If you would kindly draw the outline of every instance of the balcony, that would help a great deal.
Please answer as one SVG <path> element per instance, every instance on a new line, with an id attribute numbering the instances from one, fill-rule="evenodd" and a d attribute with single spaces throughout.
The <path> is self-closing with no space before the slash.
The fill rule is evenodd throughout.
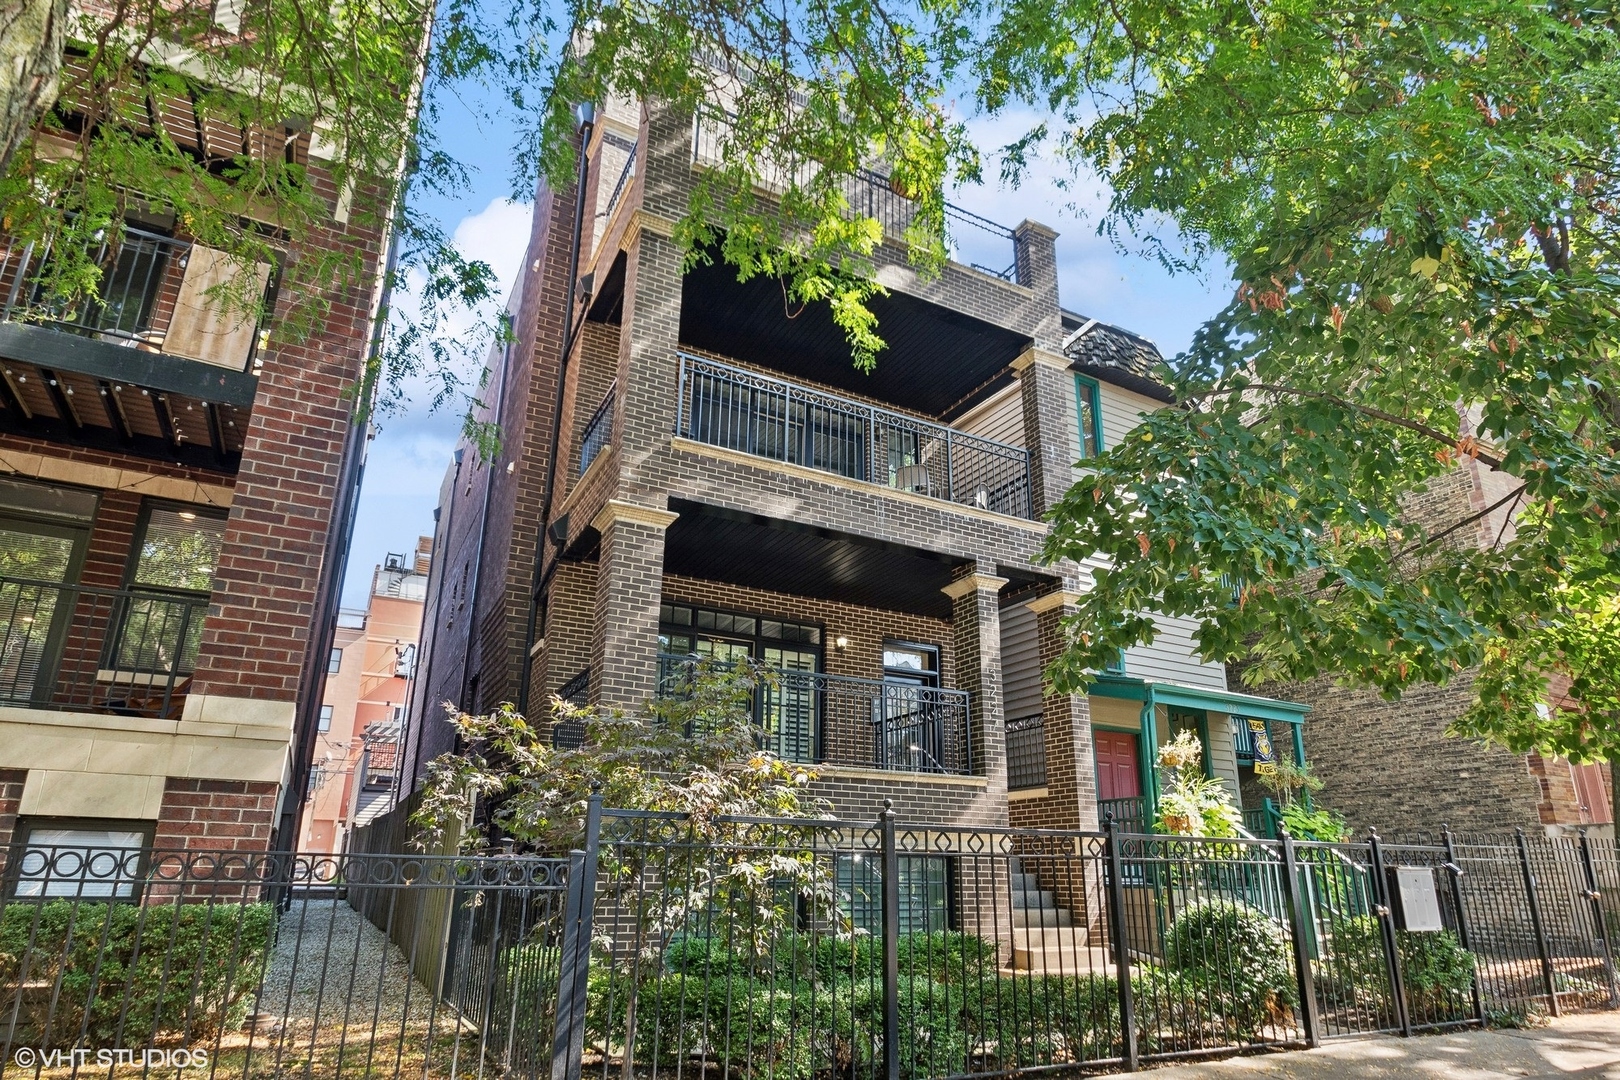
<path id="1" fill-rule="evenodd" d="M 784 760 L 845 767 L 940 774 L 968 775 L 972 773 L 968 694 L 964 691 L 800 671 L 776 670 L 776 685 L 760 687 L 753 707 L 760 730 L 760 745 Z M 663 654 L 658 657 L 658 683 L 660 695 L 675 696 L 696 675 L 700 657 Z"/>
<path id="2" fill-rule="evenodd" d="M 178 720 L 189 685 L 208 608 L 208 597 L 139 589 L 107 589 L 0 576 L 0 706 L 97 713 Z"/>
<path id="3" fill-rule="evenodd" d="M 1029 454 L 1026 449 L 958 431 L 948 426 L 732 366 L 684 354 L 681 358 L 678 434 L 695 441 L 997 513 L 1031 518 Z"/>
<path id="4" fill-rule="evenodd" d="M 51 254 L 27 245 L 0 248 L 0 423 L 21 434 L 48 437 L 207 467 L 234 469 L 257 388 L 256 368 L 266 336 L 264 326 L 241 312 L 221 308 L 220 290 L 235 293 L 242 285 L 236 265 L 221 251 L 139 228 L 128 228 L 115 240 L 103 240 L 91 258 L 103 272 L 97 295 L 68 303 L 50 297 L 44 283 L 51 271 Z M 261 297 L 266 312 L 275 306 L 274 268 L 260 263 L 250 270 L 246 290 Z"/>

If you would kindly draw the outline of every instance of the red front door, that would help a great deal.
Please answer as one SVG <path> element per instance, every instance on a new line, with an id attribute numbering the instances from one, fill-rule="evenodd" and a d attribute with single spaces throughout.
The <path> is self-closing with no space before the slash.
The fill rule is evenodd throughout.
<path id="1" fill-rule="evenodd" d="M 1099 800 L 1134 798 L 1141 794 L 1137 735 L 1122 732 L 1094 731 L 1098 795 Z"/>

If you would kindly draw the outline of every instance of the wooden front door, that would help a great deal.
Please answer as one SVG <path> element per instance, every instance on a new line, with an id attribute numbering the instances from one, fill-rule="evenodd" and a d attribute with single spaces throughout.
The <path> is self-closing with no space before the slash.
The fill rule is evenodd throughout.
<path id="1" fill-rule="evenodd" d="M 1099 800 L 1134 798 L 1141 795 L 1137 736 L 1131 733 L 1104 731 L 1095 731 L 1094 736 L 1097 779 Z"/>
<path id="2" fill-rule="evenodd" d="M 1580 819 L 1582 824 L 1605 824 L 1611 822 L 1612 812 L 1611 803 L 1604 780 L 1601 764 L 1572 764 L 1571 769 L 1579 802 Z"/>

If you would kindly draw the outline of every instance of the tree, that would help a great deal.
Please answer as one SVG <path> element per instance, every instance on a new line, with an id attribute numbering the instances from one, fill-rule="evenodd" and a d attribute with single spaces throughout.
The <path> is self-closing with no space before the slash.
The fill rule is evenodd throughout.
<path id="1" fill-rule="evenodd" d="M 1620 233 L 1616 232 L 1620 43 L 1614 11 L 1600 6 L 1427 2 L 1400 8 L 1311 2 L 1263 8 L 1231 3 L 1054 4 L 1014 2 L 1007 17 L 1023 31 L 1001 37 L 980 68 L 1003 73 L 1003 101 L 1044 99 L 1062 116 L 1061 146 L 1112 186 L 1111 225 L 1124 235 L 1156 214 L 1169 215 L 1234 266 L 1238 295 L 1168 373 L 1180 405 L 1148 416 L 1055 510 L 1050 556 L 1098 560 L 1095 583 L 1070 622 L 1073 637 L 1055 675 L 1073 689 L 1122 648 L 1154 637 L 1153 612 L 1194 617 L 1206 660 L 1250 660 L 1248 682 L 1334 675 L 1395 694 L 1419 681 L 1442 682 L 1483 665 L 1477 704 L 1458 730 L 1587 759 L 1620 757 L 1616 702 L 1616 623 L 1603 601 L 1620 586 L 1620 489 L 1615 450 L 1620 444 Z M 1501 496 L 1450 521 L 1421 523 L 1410 508 L 1427 487 L 1460 467 L 1490 475 Z M 1549 673 L 1571 674 L 1565 709 L 1541 709 Z"/>
<path id="2" fill-rule="evenodd" d="M 588 797 L 597 792 L 610 807 L 686 814 L 700 833 L 714 839 L 721 830 L 715 819 L 726 815 L 789 818 L 823 816 L 827 805 L 807 794 L 815 770 L 785 761 L 760 748 L 753 707 L 757 691 L 774 685 L 774 672 L 759 663 L 725 668 L 704 663 L 682 672 L 668 691 L 632 713 L 620 708 L 577 707 L 557 697 L 551 703 L 553 725 L 579 734 L 578 745 L 553 744 L 549 732 L 534 727 L 508 703 L 483 716 L 452 714 L 461 749 L 430 762 L 422 800 L 411 819 L 428 845 L 438 844 L 456 823 L 471 825 L 460 833 L 464 848 L 486 847 L 491 829 L 529 850 L 558 855 L 580 845 Z"/>
<path id="3" fill-rule="evenodd" d="M 872 0 L 781 7 L 710 0 L 484 6 L 453 0 L 429 44 L 418 32 L 427 11 L 404 0 L 370 0 L 313 13 L 299 0 L 264 0 L 243 10 L 244 34 L 221 36 L 211 9 L 144 3 L 117 9 L 126 33 L 98 35 L 95 21 L 70 29 L 96 90 L 65 127 L 76 154 L 20 153 L 0 188 L 9 227 L 40 237 L 118 220 L 133 190 L 182 209 L 202 235 L 250 259 L 264 240 L 238 223 L 248 194 L 271 201 L 292 228 L 316 210 L 291 172 L 242 154 L 211 172 L 179 161 L 162 137 L 114 120 L 125 80 L 160 38 L 194 49 L 207 79 L 143 66 L 144 77 L 254 125 L 311 116 L 341 176 L 384 176 L 415 135 L 415 183 L 454 185 L 458 169 L 433 148 L 434 93 L 419 117 L 410 88 L 419 63 L 431 88 L 469 77 L 497 83 L 516 117 L 515 188 L 541 173 L 569 185 L 577 133 L 569 105 L 621 93 L 720 119 L 720 166 L 705 172 L 676 231 L 692 261 L 722 257 L 743 275 L 779 276 L 790 300 L 829 304 L 861 366 L 879 362 L 883 337 L 870 312 L 879 224 L 852 209 L 846 194 L 860 169 L 875 168 L 916 202 L 909 256 L 924 273 L 945 256 L 944 190 L 980 178 L 984 158 L 967 134 L 962 102 L 990 116 L 1029 106 L 1047 117 L 995 153 L 1012 182 L 1044 147 L 1111 189 L 1101 229 L 1181 270 L 1224 259 L 1241 287 L 1167 375 L 1181 404 L 1150 416 L 1056 507 L 1049 555 L 1099 565 L 1055 675 L 1065 690 L 1155 630 L 1151 611 L 1196 618 L 1206 659 L 1251 659 L 1250 680 L 1339 676 L 1389 692 L 1487 665 L 1604 655 L 1614 622 L 1578 597 L 1612 595 L 1620 581 L 1619 290 L 1620 33 L 1614 8 L 1598 3 L 1425 0 L 1402 6 L 1306 0 L 1267 4 L 1219 0 L 938 0 L 903 6 Z M 1545 673 L 1476 681 L 1485 693 L 1463 730 L 1606 757 L 1620 754 L 1607 666 L 1569 659 L 1569 707 L 1527 714 Z M 455 349 L 434 335 L 436 305 L 489 300 L 489 269 L 458 259 L 435 226 L 405 212 L 403 264 L 427 275 L 428 317 L 393 337 L 389 372 L 445 373 Z M 1502 496 L 1450 522 L 1420 523 L 1408 512 L 1415 497 L 1457 467 L 1489 473 Z M 1192 242 L 1185 257 L 1153 236 L 1166 218 Z M 376 213 L 392 213 L 398 193 L 382 183 L 364 190 Z M 1517 522 L 1485 537 L 1479 527 L 1492 513 Z M 95 270 L 81 266 L 65 287 L 93 288 Z"/>

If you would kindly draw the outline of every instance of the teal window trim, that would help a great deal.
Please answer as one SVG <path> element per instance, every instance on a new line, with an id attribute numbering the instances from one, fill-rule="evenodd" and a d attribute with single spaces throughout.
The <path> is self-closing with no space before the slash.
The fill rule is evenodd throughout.
<path id="1" fill-rule="evenodd" d="M 1077 417 L 1080 453 L 1078 458 L 1086 460 L 1097 456 L 1103 451 L 1100 382 L 1077 373 L 1075 377 Z M 1090 423 L 1087 422 L 1088 404 Z"/>

